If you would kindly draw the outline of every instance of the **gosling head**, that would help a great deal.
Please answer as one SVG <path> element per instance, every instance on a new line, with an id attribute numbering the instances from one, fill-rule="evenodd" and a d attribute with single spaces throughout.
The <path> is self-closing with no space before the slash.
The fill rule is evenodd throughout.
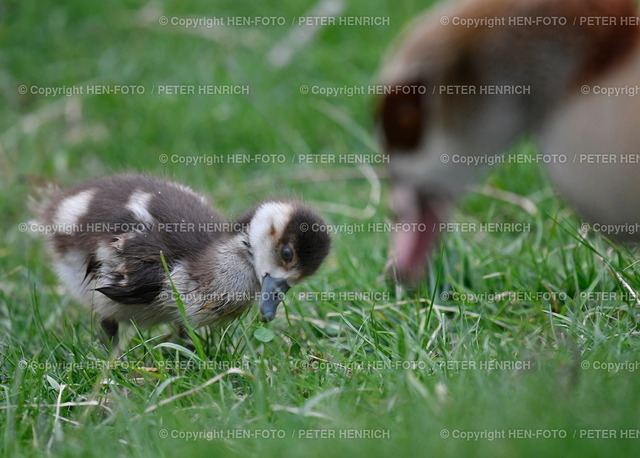
<path id="1" fill-rule="evenodd" d="M 259 303 L 261 320 L 265 322 L 273 320 L 278 306 L 287 291 L 293 286 L 316 271 L 330 251 L 330 240 L 325 223 L 313 210 L 297 202 L 271 201 L 260 204 L 254 211 L 249 223 L 248 236 L 253 258 L 253 265 L 261 286 L 261 294 Z"/>

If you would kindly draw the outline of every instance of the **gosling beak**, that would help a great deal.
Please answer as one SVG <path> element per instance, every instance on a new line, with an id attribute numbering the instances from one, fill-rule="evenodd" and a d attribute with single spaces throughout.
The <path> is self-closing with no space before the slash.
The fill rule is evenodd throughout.
<path id="1" fill-rule="evenodd" d="M 284 297 L 290 287 L 287 283 L 286 279 L 273 278 L 268 274 L 263 278 L 261 295 L 259 304 L 260 310 L 260 317 L 262 322 L 270 322 L 275 318 L 277 307 Z"/>

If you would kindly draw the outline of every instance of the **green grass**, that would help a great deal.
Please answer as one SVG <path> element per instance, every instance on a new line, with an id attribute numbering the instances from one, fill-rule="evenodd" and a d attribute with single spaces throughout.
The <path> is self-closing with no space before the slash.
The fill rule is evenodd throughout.
<path id="1" fill-rule="evenodd" d="M 0 251 L 0 454 L 7 456 L 57 455 L 68 456 L 175 456 L 179 453 L 208 456 L 542 456 L 635 456 L 640 448 L 638 433 L 640 403 L 639 358 L 637 301 L 627 292 L 640 290 L 636 249 L 614 245 L 596 234 L 579 237 L 580 220 L 555 196 L 538 165 L 507 164 L 492 168 L 479 185 L 485 189 L 516 194 L 531 201 L 536 213 L 487 193 L 472 193 L 460 204 L 454 220 L 469 223 L 523 223 L 527 230 L 515 232 L 451 231 L 432 260 L 431 273 L 417 289 L 404 290 L 383 274 L 390 234 L 378 230 L 335 234 L 332 253 L 317 275 L 288 293 L 284 310 L 270 326 L 276 337 L 267 344 L 255 339 L 256 310 L 224 329 L 199 330 L 202 355 L 161 340 L 166 328 L 132 332 L 126 352 L 116 362 L 97 345 L 91 314 L 62 292 L 46 258 L 42 241 L 20 231 L 20 224 L 31 219 L 24 203 L 36 185 L 51 179 L 66 186 L 94 176 L 123 171 L 142 171 L 179 180 L 207 193 L 223 213 L 236 216 L 267 195 L 298 195 L 313 204 L 333 226 L 389 222 L 384 178 L 381 193 L 354 164 L 302 164 L 303 153 L 376 155 L 371 116 L 374 98 L 364 95 L 329 97 L 300 93 L 301 85 L 327 87 L 368 85 L 390 40 L 425 4 L 377 1 L 346 5 L 342 15 L 390 17 L 388 27 L 324 27 L 300 49 L 290 64 L 276 69 L 268 60 L 269 52 L 291 32 L 291 19 L 305 14 L 309 7 L 293 2 L 266 7 L 240 2 L 85 2 L 73 0 L 63 6 L 11 1 L 0 4 L 0 80 L 3 114 L 0 118 L 0 204 L 4 236 Z M 283 16 L 286 26 L 185 29 L 157 24 L 160 17 Z M 17 91 L 21 86 L 136 85 L 146 88 L 142 95 L 93 95 L 46 97 Z M 159 160 L 160 155 L 225 156 L 236 153 L 284 155 L 287 163 L 187 165 Z M 248 85 L 249 95 L 158 95 L 158 85 Z M 612 430 L 617 438 L 589 438 L 600 430 Z M 523 142 L 515 152 L 530 155 L 533 147 Z M 476 441 L 460 438 L 470 433 L 485 434 Z M 372 433 L 378 438 L 340 437 Z"/>

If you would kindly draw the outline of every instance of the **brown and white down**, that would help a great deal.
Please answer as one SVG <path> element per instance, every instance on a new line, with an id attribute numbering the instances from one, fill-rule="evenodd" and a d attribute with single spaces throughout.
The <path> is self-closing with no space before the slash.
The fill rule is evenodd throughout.
<path id="1" fill-rule="evenodd" d="M 401 222 L 425 223 L 430 228 L 447 219 L 451 206 L 465 191 L 483 168 L 441 160 L 441 155 L 482 156 L 505 152 L 526 133 L 537 139 L 541 154 L 566 156 L 566 162 L 550 161 L 548 172 L 556 189 L 584 218 L 596 223 L 626 225 L 640 222 L 640 165 L 626 164 L 622 155 L 637 157 L 640 152 L 640 94 L 611 97 L 601 94 L 603 88 L 636 88 L 640 83 L 640 36 L 636 18 L 639 14 L 632 0 L 468 0 L 459 2 L 447 2 L 416 20 L 391 51 L 380 71 L 379 80 L 384 85 L 404 88 L 382 97 L 376 115 L 383 149 L 389 154 L 394 210 Z M 392 257 L 401 276 L 410 278 L 423 271 L 426 255 L 439 233 L 406 231 L 398 234 L 394 242 Z M 515 95 L 480 94 L 480 87 L 530 88 Z M 615 155 L 611 164 L 588 164 L 580 155 Z M 477 94 L 447 94 L 440 88 L 456 86 L 476 87 Z M 523 18 L 548 18 L 557 25 L 517 25 Z M 455 26 L 459 19 L 479 19 L 476 27 Z M 482 18 L 505 18 L 497 26 L 482 25 Z M 626 240 L 638 235 L 624 231 L 617 236 Z M 426 90 L 408 89 L 423 86 Z"/>
<path id="2" fill-rule="evenodd" d="M 322 219 L 310 208 L 294 200 L 275 200 L 262 202 L 236 221 L 230 222 L 214 211 L 206 198 L 184 185 L 146 175 L 123 174 L 95 179 L 54 195 L 37 209 L 37 219 L 52 228 L 47 244 L 60 280 L 76 298 L 91 308 L 99 320 L 105 337 L 114 342 L 117 338 L 118 324 L 132 321 L 144 328 L 162 323 L 172 323 L 180 326 L 183 321 L 170 284 L 161 262 L 161 252 L 168 265 L 172 280 L 183 301 L 187 318 L 193 327 L 225 322 L 238 317 L 258 298 L 262 321 L 273 321 L 279 303 L 289 288 L 315 272 L 326 257 L 330 248 L 330 239 L 326 231 L 308 230 L 326 227 Z"/>

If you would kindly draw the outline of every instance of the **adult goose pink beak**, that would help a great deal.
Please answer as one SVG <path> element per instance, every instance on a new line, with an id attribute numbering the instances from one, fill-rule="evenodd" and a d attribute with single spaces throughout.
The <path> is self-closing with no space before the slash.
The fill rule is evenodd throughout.
<path id="1" fill-rule="evenodd" d="M 558 191 L 588 220 L 604 224 L 640 223 L 640 183 L 637 165 L 629 164 L 626 160 L 640 157 L 640 93 L 608 97 L 604 88 L 636 89 L 640 79 L 640 57 L 638 13 L 632 0 L 474 0 L 448 3 L 417 19 L 392 50 L 382 67 L 378 79 L 387 88 L 376 113 L 379 134 L 384 151 L 390 156 L 389 168 L 393 189 L 393 208 L 400 222 L 419 224 L 403 226 L 423 229 L 402 231 L 396 236 L 391 254 L 400 277 L 412 279 L 420 276 L 425 265 L 425 258 L 440 233 L 440 223 L 446 221 L 449 208 L 467 189 L 484 167 L 468 165 L 490 162 L 480 159 L 506 151 L 525 134 L 534 135 L 543 154 L 565 155 L 568 161 L 548 164 L 549 173 Z M 608 164 L 593 164 L 584 154 L 615 156 Z M 632 232 L 621 231 L 621 238 L 632 237 Z M 466 161 L 452 161 L 453 157 L 465 157 Z"/>

